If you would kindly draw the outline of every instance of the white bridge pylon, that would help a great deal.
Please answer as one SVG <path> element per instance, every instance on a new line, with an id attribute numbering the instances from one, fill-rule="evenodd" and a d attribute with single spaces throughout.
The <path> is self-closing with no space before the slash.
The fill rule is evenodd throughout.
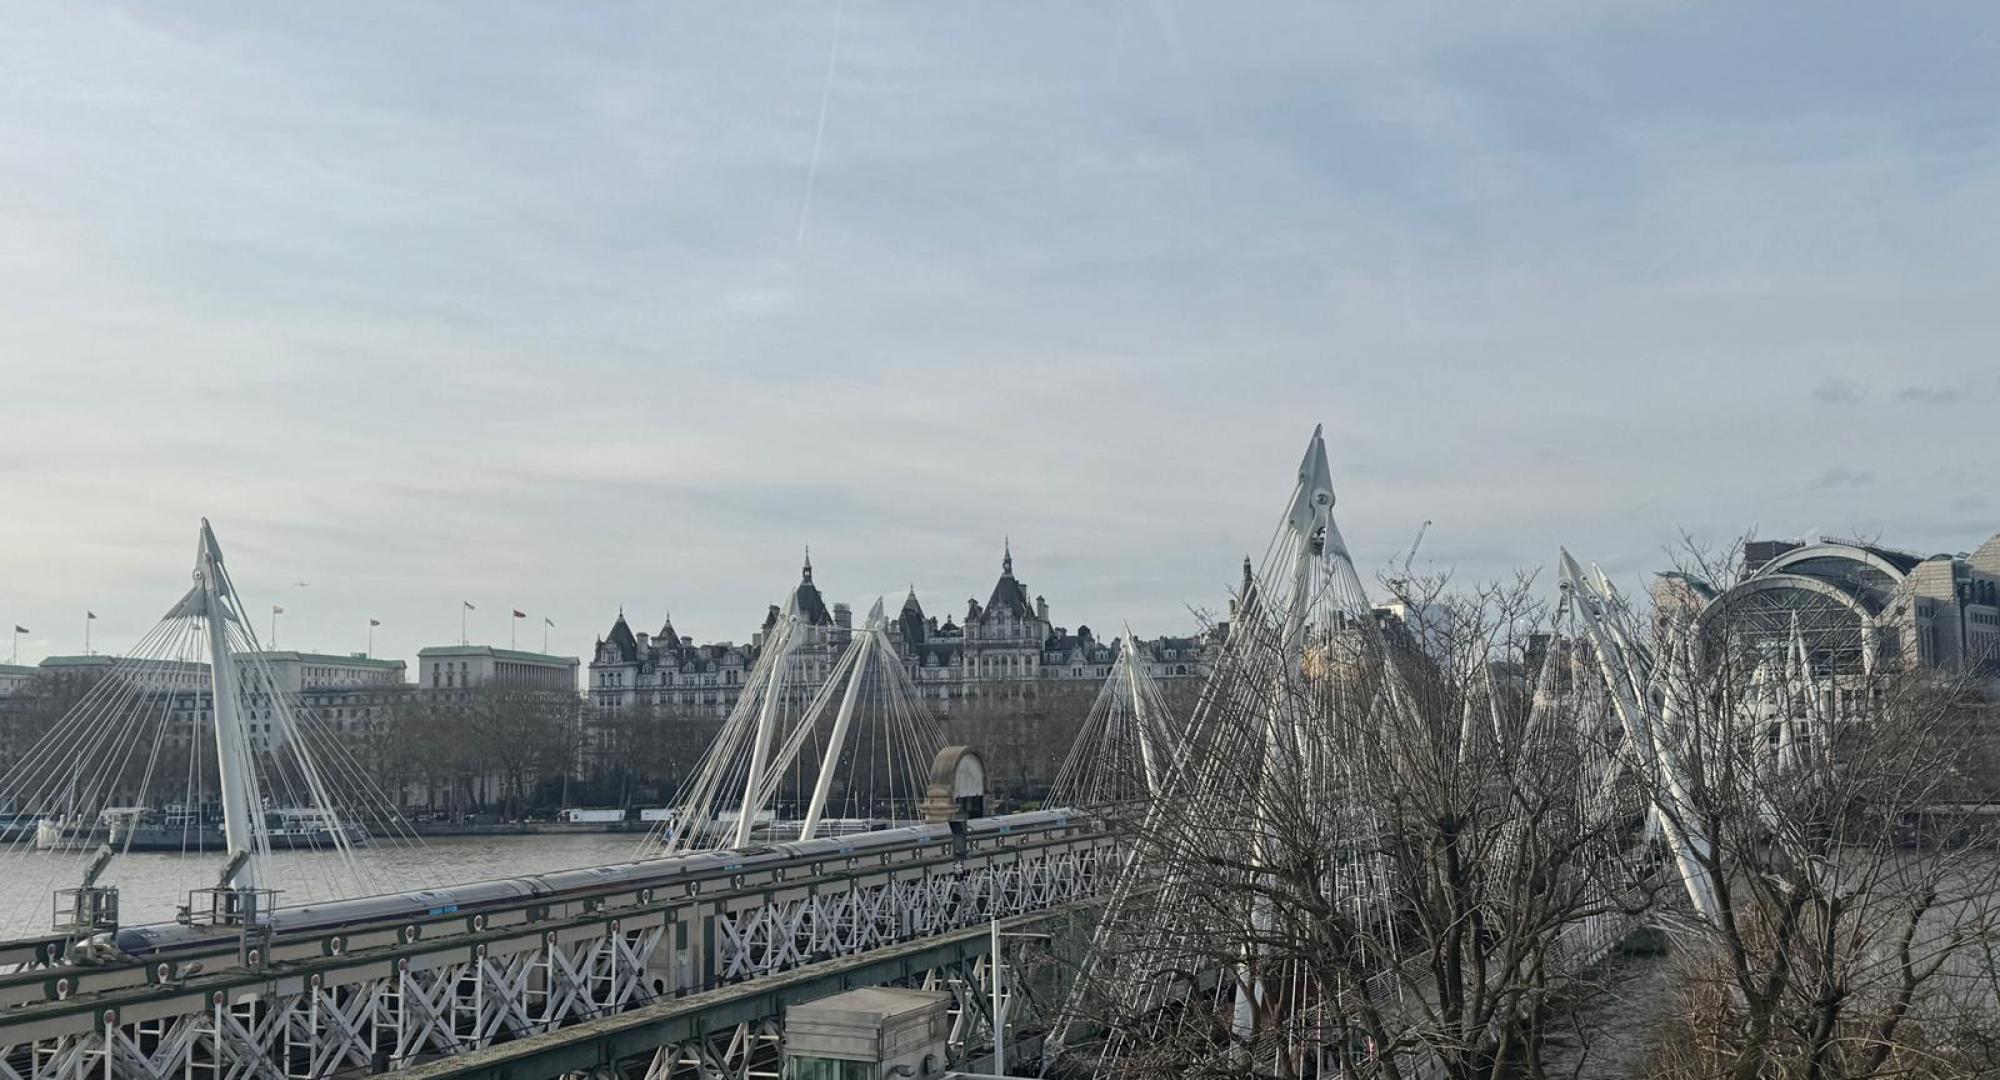
<path id="1" fill-rule="evenodd" d="M 660 855 L 750 845 L 761 831 L 766 839 L 810 839 L 858 821 L 867 825 L 915 816 L 942 738 L 890 635 L 882 601 L 876 600 L 863 626 L 824 672 L 815 672 L 804 646 L 824 639 L 830 628 L 807 625 L 792 594 L 769 633 L 746 681 L 745 691 L 676 800 L 668 821 L 647 843 L 648 854 Z"/>
<path id="2" fill-rule="evenodd" d="M 1119 651 L 1067 756 L 1052 785 L 1046 805 L 1082 808 L 1096 808 L 1142 803 L 1159 795 L 1179 739 L 1160 689 L 1147 668 L 1146 657 L 1128 624 L 1119 640 Z"/>
<path id="3" fill-rule="evenodd" d="M 1342 741 L 1332 710 L 1397 707 L 1405 700 L 1366 593 L 1334 516 L 1335 495 L 1322 432 L 1315 428 L 1261 566 L 1237 597 L 1228 636 L 1186 725 L 1173 739 L 1160 784 L 1091 946 L 1090 965 L 1116 961 L 1124 971 L 1146 973 L 1117 983 L 1115 1015 L 1207 1027 L 1220 1010 L 1237 1038 L 1246 1043 L 1273 1025 L 1259 1015 L 1284 1008 L 1278 998 L 1311 978 L 1284 958 L 1264 954 L 1275 921 L 1264 869 L 1285 856 L 1274 835 L 1279 822 L 1293 822 L 1327 837 L 1374 836 L 1373 809 L 1354 800 L 1346 777 L 1371 765 Z M 1378 858 L 1357 841 L 1353 855 L 1330 872 L 1346 904 L 1384 926 L 1395 918 Z M 1215 964 L 1211 898 L 1218 893 L 1244 896 L 1245 937 L 1238 955 L 1201 988 L 1163 975 Z M 1102 1065 L 1154 1037 L 1145 1020 L 1130 1029 L 1114 1026 L 1097 1050 Z M 1063 1054 L 1074 1023 L 1092 1010 L 1079 991 L 1051 1036 L 1051 1054 Z M 1327 687 L 1348 676 L 1384 685 L 1378 696 L 1331 694 Z M 1194 867 L 1228 866 L 1241 878 L 1238 887 L 1185 876 Z"/>
<path id="4" fill-rule="evenodd" d="M 1566 549 L 1560 552 L 1560 580 L 1564 598 L 1600 668 L 1603 684 L 1623 732 L 1623 751 L 1613 765 L 1637 771 L 1650 798 L 1649 827 L 1657 830 L 1676 864 L 1694 910 L 1704 918 L 1714 919 L 1719 907 L 1708 866 L 1710 846 L 1706 838 L 1694 830 L 1694 815 L 1690 813 L 1686 719 L 1676 714 L 1689 697 L 1674 684 L 1689 671 L 1691 643 L 1676 639 L 1665 643 L 1666 658 L 1654 656 L 1644 644 L 1628 603 L 1595 564 L 1587 574 Z"/>

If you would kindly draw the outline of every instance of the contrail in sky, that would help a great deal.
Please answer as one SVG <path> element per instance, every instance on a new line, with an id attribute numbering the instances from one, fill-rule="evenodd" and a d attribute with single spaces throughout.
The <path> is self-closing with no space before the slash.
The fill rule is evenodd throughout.
<path id="1" fill-rule="evenodd" d="M 844 11 L 844 0 L 838 0 L 815 137 L 810 158 L 807 182 L 799 214 L 795 243 L 802 243 L 806 232 L 808 217 L 825 131 L 833 81 L 837 62 Z"/>

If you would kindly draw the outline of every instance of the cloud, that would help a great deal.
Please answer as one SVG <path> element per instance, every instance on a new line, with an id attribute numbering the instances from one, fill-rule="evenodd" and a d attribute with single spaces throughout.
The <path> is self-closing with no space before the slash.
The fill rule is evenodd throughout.
<path id="1" fill-rule="evenodd" d="M 1896 394 L 1897 400 L 1902 402 L 1929 405 L 1949 405 L 1964 399 L 1963 391 L 1953 387 L 1910 385 L 1902 388 Z"/>
<path id="2" fill-rule="evenodd" d="M 1812 479 L 1809 486 L 1816 490 L 1836 490 L 1860 488 L 1872 485 L 1876 479 L 1876 475 L 1872 471 L 1856 469 L 1844 466 L 1832 466 L 1822 471 Z"/>
<path id="3" fill-rule="evenodd" d="M 1307 433 L 1326 422 L 1345 530 L 1367 580 L 1430 518 L 1425 558 L 1448 558 L 1461 581 L 1501 577 L 1563 544 L 1606 564 L 1645 564 L 1681 531 L 1730 536 L 1741 521 L 1813 519 L 1870 475 L 1832 469 L 1802 490 L 1796 477 L 1857 460 L 1884 479 L 1868 493 L 1888 522 L 1921 522 L 1965 482 L 1932 475 L 1934 460 L 1981 461 L 1991 443 L 1976 425 L 1938 425 L 1919 440 L 1870 409 L 1829 420 L 1827 406 L 1894 398 L 1899 385 L 1993 386 L 1990 342 L 2000 338 L 2000 150 L 1984 104 L 2000 94 L 1961 12 L 1857 11 L 1802 42 L 1793 15 L 1755 5 L 1620 5 L 1616 11 L 1558 0 L 1449 17 L 1421 5 L 1335 8 L 1281 0 L 1249 11 L 1198 6 L 847 6 L 807 232 L 798 222 L 824 99 L 834 7 L 44 7 L 10 25 L 9 108 L 0 111 L 0 430 L 7 431 L 0 621 L 67 627 L 85 605 L 100 613 L 96 645 L 138 632 L 181 590 L 195 517 L 219 528 L 245 588 L 309 580 L 307 601 L 287 603 L 288 643 L 359 649 L 367 616 L 385 622 L 378 650 L 456 640 L 460 600 L 548 613 L 584 649 L 621 603 L 693 633 L 741 639 L 793 579 L 804 540 L 836 598 L 859 602 L 915 580 L 927 603 L 986 594 L 1010 532 L 1019 567 L 1065 618 L 1147 632 L 1185 628 L 1187 604 L 1215 607 L 1244 550 L 1262 551 Z M 1923 355 L 1923 371 L 1872 383 L 1826 373 L 1882 371 L 1881 355 Z M 1746 469 L 1780 446 L 1807 465 Z"/>
<path id="4" fill-rule="evenodd" d="M 1864 395 L 1862 388 L 1852 381 L 1839 377 L 1830 376 L 1822 379 L 1813 387 L 1812 396 L 1815 401 L 1825 404 L 1846 405 L 1859 403 Z"/>

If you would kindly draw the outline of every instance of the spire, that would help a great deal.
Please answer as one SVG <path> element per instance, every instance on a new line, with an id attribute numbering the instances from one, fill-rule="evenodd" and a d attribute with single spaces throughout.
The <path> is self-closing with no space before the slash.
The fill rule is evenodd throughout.
<path id="1" fill-rule="evenodd" d="M 813 580 L 813 571 L 808 544 L 806 550 L 800 583 L 793 589 L 787 602 L 789 611 L 797 614 L 807 626 L 829 626 L 833 624 L 833 617 Z"/>
<path id="2" fill-rule="evenodd" d="M 1009 538 L 1003 536 L 1003 575 L 1011 575 L 1013 572 L 1013 566 L 1011 554 L 1011 543 Z"/>
<path id="3" fill-rule="evenodd" d="M 1253 583 L 1253 569 L 1251 557 L 1246 553 L 1243 560 L 1242 569 L 1242 590 L 1246 595 Z"/>

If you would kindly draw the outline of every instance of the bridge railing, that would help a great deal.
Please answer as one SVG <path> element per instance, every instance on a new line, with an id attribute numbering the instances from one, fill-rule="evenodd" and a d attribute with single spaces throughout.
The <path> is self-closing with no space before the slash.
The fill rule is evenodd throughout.
<path id="1" fill-rule="evenodd" d="M 1058 907 L 1093 895 L 1116 864 L 1111 837 L 1082 826 L 1013 836 L 958 852 L 796 873 L 732 872 L 669 890 L 629 890 L 505 910 L 277 940 L 253 963 L 198 967 L 184 956 L 110 966 L 98 979 L 89 968 L 49 968 L 13 977 L 14 1006 L 0 1011 L 0 1078 L 215 1076 L 317 1076 L 404 1066 L 617 1014 L 636 1007 L 833 958 L 859 955 L 1004 917 Z"/>

